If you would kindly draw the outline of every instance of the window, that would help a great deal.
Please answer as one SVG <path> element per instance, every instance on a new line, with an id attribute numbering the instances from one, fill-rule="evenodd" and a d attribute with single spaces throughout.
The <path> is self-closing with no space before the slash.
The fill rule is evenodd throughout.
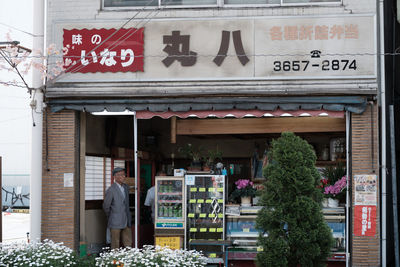
<path id="1" fill-rule="evenodd" d="M 202 7 L 230 5 L 288 5 L 292 4 L 294 5 L 305 4 L 332 3 L 341 3 L 342 0 L 103 0 L 104 8 L 115 8 L 138 7 L 173 7 L 186 6 Z"/>

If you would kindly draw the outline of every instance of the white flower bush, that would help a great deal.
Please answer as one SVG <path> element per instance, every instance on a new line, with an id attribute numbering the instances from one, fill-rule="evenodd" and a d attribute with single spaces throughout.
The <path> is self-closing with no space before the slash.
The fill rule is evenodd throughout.
<path id="1" fill-rule="evenodd" d="M 174 250 L 164 247 L 143 246 L 145 247 L 143 249 L 129 248 L 125 248 L 115 249 L 108 252 L 101 253 L 100 257 L 96 258 L 96 266 L 103 267 L 152 267 L 150 266 L 159 267 L 199 267 L 206 266 L 206 258 L 199 252 L 192 250 L 193 251 L 179 250 Z"/>
<path id="2" fill-rule="evenodd" d="M 59 243 L 48 240 L 42 242 L 34 243 L 20 243 L 0 244 L 0 266 L 14 267 L 15 266 L 27 267 L 31 266 L 62 267 L 68 266 L 87 267 L 93 266 L 106 267 L 194 267 L 201 267 L 206 266 L 206 258 L 198 251 L 174 250 L 164 247 L 160 247 L 146 246 L 142 249 L 126 248 L 115 249 L 110 251 L 101 253 L 98 258 L 90 257 L 79 258 L 73 250 Z"/>
<path id="3" fill-rule="evenodd" d="M 72 249 L 62 245 L 62 243 L 56 243 L 45 239 L 43 242 L 33 243 L 20 243 L 0 244 L 0 266 L 8 266 L 12 267 L 17 266 L 56 266 L 76 266 L 76 258 Z"/>

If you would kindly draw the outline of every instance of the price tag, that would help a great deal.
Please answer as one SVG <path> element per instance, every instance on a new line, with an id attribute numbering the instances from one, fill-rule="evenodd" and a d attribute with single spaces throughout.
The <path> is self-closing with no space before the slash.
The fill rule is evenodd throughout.
<path id="1" fill-rule="evenodd" d="M 200 232 L 207 232 L 207 228 L 200 228 Z"/>
<path id="2" fill-rule="evenodd" d="M 194 218 L 195 216 L 195 214 L 193 213 L 188 213 L 188 218 Z"/>
<path id="3" fill-rule="evenodd" d="M 209 228 L 209 232 L 216 232 L 216 228 Z"/>
<path id="4" fill-rule="evenodd" d="M 189 202 L 191 204 L 195 204 L 196 203 L 196 199 L 190 199 Z"/>
<path id="5" fill-rule="evenodd" d="M 218 203 L 224 203 L 224 200 L 222 199 L 218 199 Z"/>
<path id="6" fill-rule="evenodd" d="M 250 232 L 250 228 L 243 228 L 243 232 Z"/>
<path id="7" fill-rule="evenodd" d="M 215 216 L 215 214 L 209 214 L 208 217 L 210 218 L 214 218 Z"/>
<path id="8" fill-rule="evenodd" d="M 206 203 L 212 203 L 212 199 L 206 199 Z"/>
<path id="9" fill-rule="evenodd" d="M 223 214 L 218 214 L 218 218 L 223 218 Z"/>
<path id="10" fill-rule="evenodd" d="M 211 258 L 216 258 L 216 253 L 210 253 L 209 256 Z"/>
<path id="11" fill-rule="evenodd" d="M 200 204 L 204 203 L 204 199 L 199 199 L 198 198 L 197 203 L 201 203 Z"/>
<path id="12" fill-rule="evenodd" d="M 192 175 L 186 175 L 185 178 L 186 185 L 194 185 L 195 183 L 195 177 Z"/>
<path id="13" fill-rule="evenodd" d="M 223 228 L 217 228 L 217 232 L 223 232 Z"/>
<path id="14" fill-rule="evenodd" d="M 217 188 L 218 193 L 219 192 L 223 192 L 224 190 L 224 188 Z"/>
<path id="15" fill-rule="evenodd" d="M 195 187 L 191 188 L 190 187 L 190 192 L 197 192 L 197 188 Z"/>
<path id="16" fill-rule="evenodd" d="M 197 228 L 190 228 L 190 232 L 197 232 Z"/>
<path id="17" fill-rule="evenodd" d="M 201 213 L 200 215 L 199 213 L 199 218 L 206 218 L 206 214 L 205 213 Z"/>
<path id="18" fill-rule="evenodd" d="M 215 188 L 211 187 L 212 188 L 208 188 L 208 192 L 215 192 Z"/>
<path id="19" fill-rule="evenodd" d="M 206 188 L 199 188 L 199 192 L 206 192 Z"/>

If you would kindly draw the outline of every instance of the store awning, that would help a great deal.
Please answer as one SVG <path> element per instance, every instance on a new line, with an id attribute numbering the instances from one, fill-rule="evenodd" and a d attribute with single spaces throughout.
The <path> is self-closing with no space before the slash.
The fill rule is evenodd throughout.
<path id="1" fill-rule="evenodd" d="M 52 112 L 57 112 L 65 109 L 92 112 L 100 112 L 105 110 L 111 112 L 136 111 L 138 119 L 147 119 L 156 116 L 164 118 L 168 118 L 172 116 L 177 116 L 182 118 L 193 117 L 205 118 L 206 117 L 248 117 L 291 116 L 324 116 L 341 117 L 347 111 L 359 114 L 365 111 L 367 103 L 366 97 L 360 96 L 321 96 L 305 97 L 299 96 L 297 97 L 213 97 L 181 98 L 146 98 L 124 99 L 108 99 L 104 100 L 86 99 L 85 100 L 75 99 L 71 100 L 55 99 L 49 100 L 47 104 L 50 106 Z"/>

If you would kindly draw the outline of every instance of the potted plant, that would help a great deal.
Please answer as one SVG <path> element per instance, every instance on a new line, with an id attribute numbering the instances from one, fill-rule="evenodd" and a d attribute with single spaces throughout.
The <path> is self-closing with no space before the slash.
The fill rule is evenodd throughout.
<path id="1" fill-rule="evenodd" d="M 200 171 L 201 169 L 201 163 L 202 155 L 204 150 L 203 147 L 200 146 L 196 147 L 189 143 L 182 147 L 180 147 L 178 148 L 178 152 L 184 156 L 192 159 L 189 169 L 189 170 L 194 171 Z"/>
<path id="2" fill-rule="evenodd" d="M 330 207 L 338 207 L 339 203 L 339 199 L 340 200 L 345 197 L 344 196 L 346 191 L 347 181 L 347 176 L 344 176 L 338 180 L 332 185 L 330 185 L 326 183 L 323 190 L 324 196 L 328 197 L 327 198 L 327 206 Z"/>
<path id="3" fill-rule="evenodd" d="M 321 182 L 319 187 L 321 188 L 325 198 L 322 203 L 324 207 L 337 207 L 342 199 L 343 201 L 344 193 L 344 189 L 346 186 L 346 170 L 343 162 L 339 162 L 334 166 L 329 166 L 325 167 L 322 171 L 322 177 Z"/>
<path id="4" fill-rule="evenodd" d="M 209 171 L 214 168 L 213 167 L 213 166 L 216 159 L 222 159 L 222 154 L 223 154 L 221 150 L 219 150 L 218 145 L 216 149 L 217 150 L 212 150 L 212 149 L 207 151 L 207 156 L 203 159 L 205 164 L 203 165 L 205 165 L 203 169 L 207 171 Z"/>
<path id="5" fill-rule="evenodd" d="M 240 179 L 235 182 L 236 189 L 232 192 L 230 199 L 231 198 L 232 200 L 237 199 L 240 197 L 242 206 L 250 206 L 251 200 L 251 198 L 255 196 L 256 194 L 256 190 L 253 186 L 253 182 L 247 179 Z"/>

